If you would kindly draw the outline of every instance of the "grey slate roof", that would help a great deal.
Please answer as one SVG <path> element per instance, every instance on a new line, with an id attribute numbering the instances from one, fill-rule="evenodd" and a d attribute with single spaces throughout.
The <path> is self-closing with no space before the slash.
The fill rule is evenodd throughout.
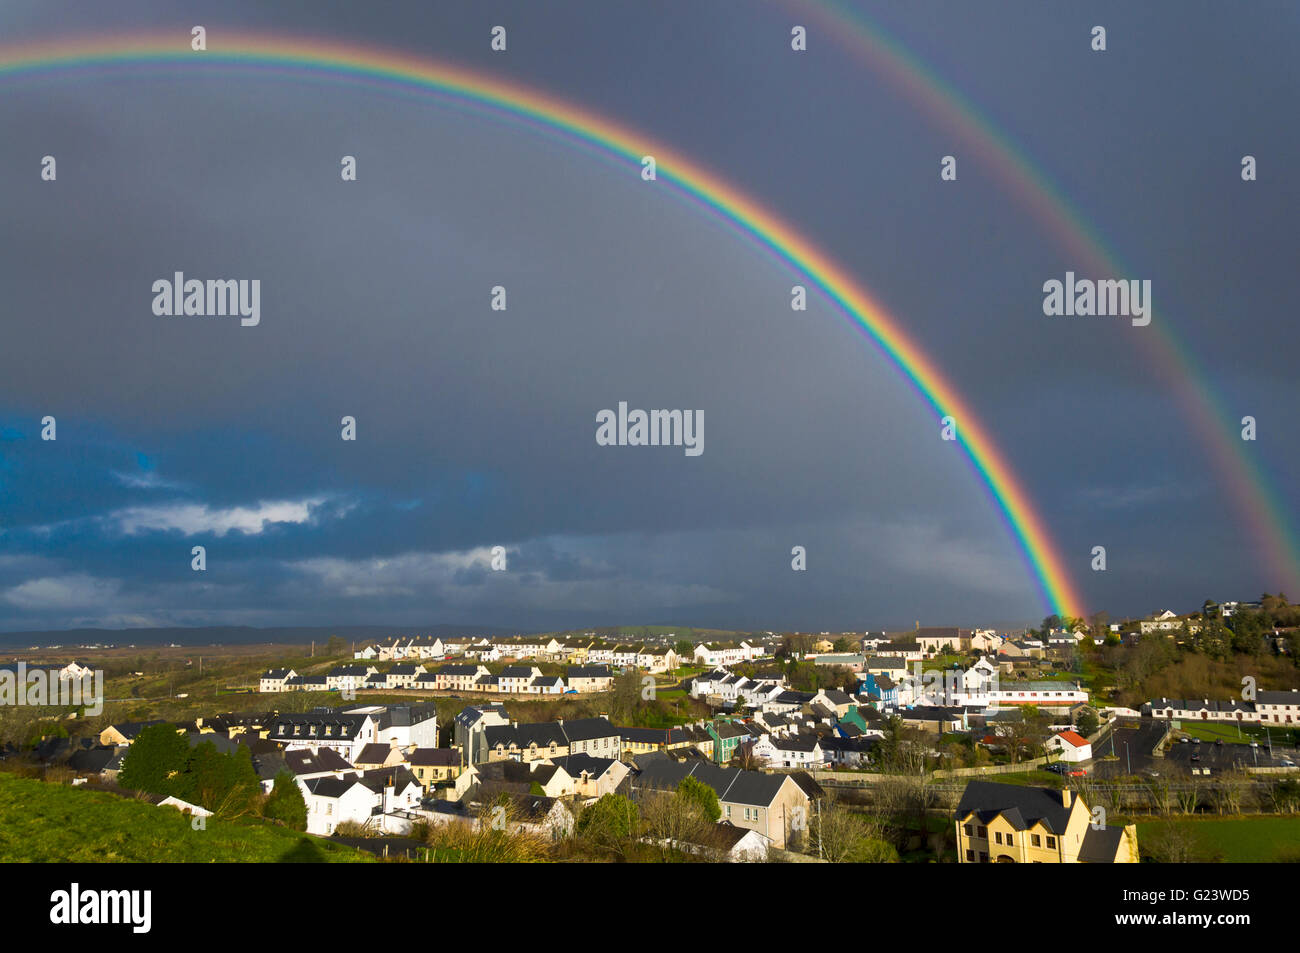
<path id="1" fill-rule="evenodd" d="M 984 823 L 1001 814 L 1016 830 L 1025 830 L 1041 820 L 1047 829 L 1057 834 L 1064 833 L 1071 810 L 1062 804 L 1061 792 L 1045 788 L 1005 784 L 983 781 L 969 781 L 955 812 L 955 818 L 960 821 L 973 814 Z"/>

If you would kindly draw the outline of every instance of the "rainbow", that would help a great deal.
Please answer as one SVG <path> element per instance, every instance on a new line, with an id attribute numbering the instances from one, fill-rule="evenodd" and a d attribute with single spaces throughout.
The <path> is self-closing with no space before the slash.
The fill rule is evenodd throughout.
<path id="1" fill-rule="evenodd" d="M 958 422 L 956 440 L 987 489 L 1015 541 L 1047 607 L 1060 616 L 1083 617 L 1086 611 L 1062 556 L 1028 493 L 968 402 L 959 395 L 930 358 L 905 334 L 901 322 L 877 302 L 859 281 L 799 231 L 735 187 L 686 156 L 609 119 L 538 91 L 455 65 L 419 59 L 400 52 L 314 38 L 222 33 L 210 35 L 207 52 L 191 52 L 188 33 L 66 39 L 0 47 L 0 78 L 37 76 L 80 69 L 159 67 L 190 70 L 243 68 L 296 75 L 324 73 L 332 78 L 426 94 L 534 128 L 640 171 L 642 156 L 655 156 L 658 180 L 714 214 L 798 274 L 840 313 L 870 338 L 897 367 L 938 418 L 952 415 Z"/>
<path id="2" fill-rule="evenodd" d="M 812 0 L 808 3 L 787 3 L 791 14 L 810 29 L 810 42 L 830 43 L 884 78 L 963 145 L 963 155 L 973 155 L 1050 234 L 1070 257 L 1075 272 L 1116 277 L 1133 273 L 1047 174 L 986 117 L 972 102 L 867 15 L 835 0 Z M 1175 331 L 1176 323 L 1154 313 L 1147 333 L 1134 335 L 1162 383 L 1168 385 L 1182 412 L 1205 447 L 1215 473 L 1249 529 L 1248 537 L 1259 547 L 1267 585 L 1289 592 L 1300 589 L 1300 545 L 1282 498 L 1240 436 L 1240 413 L 1229 413 L 1223 401 L 1208 387 L 1212 378 Z M 1289 421 L 1278 421 L 1272 425 L 1281 433 Z"/>

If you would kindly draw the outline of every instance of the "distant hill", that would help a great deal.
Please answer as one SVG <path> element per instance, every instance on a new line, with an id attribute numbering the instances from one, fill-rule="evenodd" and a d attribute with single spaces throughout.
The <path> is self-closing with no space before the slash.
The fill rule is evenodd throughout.
<path id="1" fill-rule="evenodd" d="M 289 644 L 323 643 L 332 636 L 340 636 L 350 643 L 384 640 L 397 636 L 427 635 L 444 637 L 456 635 L 497 636 L 524 634 L 516 630 L 484 626 L 463 625 L 401 626 L 364 625 L 329 627 L 274 627 L 264 628 L 236 626 L 102 629 L 94 628 L 0 633 L 0 646 L 17 649 L 30 646 L 125 645 L 150 646 L 173 644 L 188 646 L 210 645 Z"/>

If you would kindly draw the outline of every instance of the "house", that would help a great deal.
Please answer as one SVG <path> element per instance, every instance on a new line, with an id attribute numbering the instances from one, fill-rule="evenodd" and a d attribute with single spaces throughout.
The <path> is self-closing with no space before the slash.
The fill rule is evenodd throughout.
<path id="1" fill-rule="evenodd" d="M 376 741 L 395 747 L 406 748 L 413 746 L 434 747 L 437 742 L 437 706 L 431 702 L 377 706 L 364 706 L 344 709 L 349 714 L 364 714 L 373 718 L 376 725 Z"/>
<path id="2" fill-rule="evenodd" d="M 286 679 L 284 691 L 324 692 L 329 690 L 328 678 L 322 674 L 313 676 L 294 676 Z"/>
<path id="3" fill-rule="evenodd" d="M 474 690 L 476 681 L 482 676 L 488 675 L 489 671 L 486 666 L 479 664 L 451 664 L 442 666 L 434 673 L 436 689 L 447 691 L 467 691 Z"/>
<path id="4" fill-rule="evenodd" d="M 700 643 L 695 646 L 693 657 L 696 664 L 711 668 L 751 661 L 762 654 L 762 650 L 745 640 L 738 643 L 730 642 Z"/>
<path id="5" fill-rule="evenodd" d="M 466 763 L 477 763 L 488 760 L 484 731 L 487 727 L 511 724 L 503 705 L 498 703 L 465 707 L 454 718 L 454 746 L 463 752 Z"/>
<path id="6" fill-rule="evenodd" d="M 276 717 L 267 738 L 288 748 L 327 748 L 333 750 L 352 763 L 363 747 L 378 740 L 378 729 L 376 721 L 371 714 L 347 714 L 327 710 L 300 714 L 286 714 Z"/>
<path id="7" fill-rule="evenodd" d="M 468 766 L 456 779 L 454 788 L 457 799 L 490 800 L 500 793 L 521 794 L 537 794 L 554 798 L 570 797 L 576 793 L 576 782 L 560 764 L 537 760 L 527 762 L 503 760 Z"/>
<path id="8" fill-rule="evenodd" d="M 921 661 L 925 653 L 920 643 L 910 638 L 898 641 L 894 641 L 880 646 L 875 650 L 876 657 L 901 659 L 907 662 Z"/>
<path id="9" fill-rule="evenodd" d="M 548 760 L 567 755 L 583 753 L 598 757 L 621 758 L 621 739 L 619 731 L 606 718 L 589 718 L 576 720 L 526 724 L 512 723 L 501 725 L 491 725 L 484 728 L 484 751 L 489 762 L 507 759 L 527 761 L 542 759 Z"/>
<path id="10" fill-rule="evenodd" d="M 1166 609 L 1161 612 L 1153 614 L 1150 618 L 1139 623 L 1140 632 L 1144 635 L 1156 632 L 1173 632 L 1181 629 L 1183 624 L 1178 615 L 1171 610 Z"/>
<path id="11" fill-rule="evenodd" d="M 794 734 L 778 737 L 765 733 L 753 746 L 753 753 L 757 756 L 765 759 L 769 766 L 779 768 L 791 768 L 814 769 L 823 767 L 826 759 L 822 748 L 816 736 Z"/>
<path id="12" fill-rule="evenodd" d="M 1150 713 L 1152 717 L 1186 721 L 1190 720 L 1253 723 L 1258 723 L 1260 716 L 1255 703 L 1235 700 L 1222 701 L 1206 699 L 1195 700 L 1162 698 L 1143 704 L 1143 713 Z"/>
<path id="13" fill-rule="evenodd" d="M 502 692 L 517 693 L 526 693 L 533 680 L 542 677 L 541 670 L 534 666 L 513 665 L 504 667 L 499 674 L 498 690 Z"/>
<path id="14" fill-rule="evenodd" d="M 607 667 L 599 665 L 568 667 L 567 672 L 567 681 L 570 690 L 579 693 L 605 692 L 612 689 L 613 675 Z"/>
<path id="15" fill-rule="evenodd" d="M 1289 691 L 1258 691 L 1255 706 L 1260 723 L 1300 725 L 1300 689 L 1293 689 Z"/>
<path id="16" fill-rule="evenodd" d="M 833 667 L 842 667 L 856 673 L 861 672 L 865 663 L 865 656 L 861 654 L 841 653 L 831 653 L 827 654 L 817 654 L 810 658 L 816 666 Z"/>
<path id="17" fill-rule="evenodd" d="M 112 747 L 130 745 L 140 733 L 146 728 L 163 723 L 160 719 L 140 722 L 121 722 L 107 727 L 101 732 L 98 739 L 101 746 Z"/>
<path id="18" fill-rule="evenodd" d="M 462 771 L 462 755 L 459 750 L 452 748 L 425 747 L 412 750 L 406 757 L 408 765 L 426 793 L 436 784 L 454 781 Z"/>
<path id="19" fill-rule="evenodd" d="M 751 740 L 749 732 L 740 724 L 727 721 L 705 723 L 705 728 L 713 742 L 713 758 L 716 763 L 723 764 L 730 762 L 741 745 Z"/>
<path id="20" fill-rule="evenodd" d="M 766 862 L 771 841 L 756 829 L 739 827 L 726 820 L 720 820 L 711 832 L 705 851 L 714 862 Z"/>
<path id="21" fill-rule="evenodd" d="M 123 747 L 105 747 L 98 746 L 87 749 L 79 750 L 72 753 L 67 762 L 67 766 L 80 778 L 97 777 L 107 781 L 115 781 L 121 769 L 122 757 L 127 749 Z"/>
<path id="22" fill-rule="evenodd" d="M 912 708 L 899 710 L 899 714 L 905 727 L 918 729 L 941 735 L 948 732 L 964 730 L 965 724 L 965 709 L 960 707 L 926 706 L 916 706 Z"/>
<path id="23" fill-rule="evenodd" d="M 575 818 L 564 802 L 554 798 L 529 794 L 517 795 L 503 795 L 507 824 L 555 840 L 572 835 Z"/>
<path id="24" fill-rule="evenodd" d="M 363 770 L 393 767 L 406 763 L 405 757 L 400 749 L 391 747 L 386 744 L 372 743 L 364 746 L 358 753 L 353 763 L 356 768 Z"/>
<path id="25" fill-rule="evenodd" d="M 1139 863 L 1136 825 L 1103 827 L 1095 830 L 1087 803 L 1070 789 L 1059 790 L 972 780 L 967 784 L 955 813 L 959 863 L 1013 862 L 1026 863 Z"/>
<path id="26" fill-rule="evenodd" d="M 711 787 L 718 796 L 723 819 L 737 827 L 758 832 L 775 847 L 784 848 L 792 832 L 806 830 L 809 821 L 811 799 L 792 775 L 766 773 L 719 766 L 697 759 L 679 761 L 656 759 L 645 764 L 640 773 L 631 779 L 629 791 L 635 801 L 662 791 L 676 791 L 684 777 L 691 776 Z"/>
<path id="27" fill-rule="evenodd" d="M 568 722 L 560 719 L 559 724 L 569 742 L 569 754 L 586 754 L 596 757 L 621 759 L 621 739 L 619 729 L 615 728 L 607 719 L 598 717 L 572 720 Z"/>
<path id="28" fill-rule="evenodd" d="M 598 758 L 585 754 L 577 754 L 554 759 L 553 763 L 564 770 L 573 781 L 573 793 L 580 797 L 593 799 L 615 792 L 629 773 L 630 769 L 627 764 L 620 760 L 608 758 Z"/>
<path id="29" fill-rule="evenodd" d="M 338 666 L 328 672 L 326 677 L 327 689 L 353 693 L 362 688 L 367 678 L 378 670 L 375 666 L 354 664 Z"/>
<path id="30" fill-rule="evenodd" d="M 330 748 L 311 749 L 307 748 L 286 749 L 283 755 L 284 766 L 300 781 L 310 778 L 337 775 L 353 771 L 355 766 L 336 751 Z"/>
<path id="31" fill-rule="evenodd" d="M 897 682 L 907 675 L 908 663 L 906 659 L 895 657 L 889 657 L 876 655 L 866 657 L 864 661 L 863 672 L 877 676 L 885 675 Z"/>
<path id="32" fill-rule="evenodd" d="M 286 683 L 289 679 L 297 676 L 296 672 L 289 668 L 273 668 L 262 674 L 259 681 L 259 692 L 277 693 L 286 691 Z"/>
<path id="33" fill-rule="evenodd" d="M 427 672 L 424 666 L 417 663 L 400 663 L 391 667 L 384 675 L 385 683 L 384 687 L 391 689 L 408 689 L 413 687 L 416 679 Z"/>
<path id="34" fill-rule="evenodd" d="M 369 823 L 381 800 L 370 787 L 361 783 L 359 776 L 353 772 L 339 776 L 329 775 L 299 779 L 299 785 L 307 806 L 307 833 L 323 836 L 331 836 L 339 824 L 348 821 L 363 824 Z"/>
<path id="35" fill-rule="evenodd" d="M 1050 752 L 1055 752 L 1059 754 L 1059 760 L 1066 762 L 1080 762 L 1090 760 L 1092 756 L 1091 744 L 1084 738 L 1073 731 L 1067 730 L 1053 735 L 1044 742 L 1044 749 Z"/>
<path id="36" fill-rule="evenodd" d="M 635 662 L 636 667 L 646 672 L 653 673 L 667 672 L 677 668 L 680 661 L 675 649 L 670 646 L 661 647 L 643 645 L 637 651 Z"/>
<path id="37" fill-rule="evenodd" d="M 911 641 L 916 643 L 926 658 L 932 658 L 939 654 L 960 654 L 971 650 L 971 639 L 973 634 L 971 630 L 954 627 L 921 627 L 908 634 Z"/>

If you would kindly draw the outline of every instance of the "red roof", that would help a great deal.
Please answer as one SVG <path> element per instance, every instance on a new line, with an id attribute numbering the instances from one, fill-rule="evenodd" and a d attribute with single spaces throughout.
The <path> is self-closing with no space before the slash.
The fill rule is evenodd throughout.
<path id="1" fill-rule="evenodd" d="M 1068 731 L 1060 732 L 1058 736 L 1075 747 L 1081 747 L 1089 744 L 1086 739 L 1077 734 L 1076 732 L 1067 730 Z"/>

